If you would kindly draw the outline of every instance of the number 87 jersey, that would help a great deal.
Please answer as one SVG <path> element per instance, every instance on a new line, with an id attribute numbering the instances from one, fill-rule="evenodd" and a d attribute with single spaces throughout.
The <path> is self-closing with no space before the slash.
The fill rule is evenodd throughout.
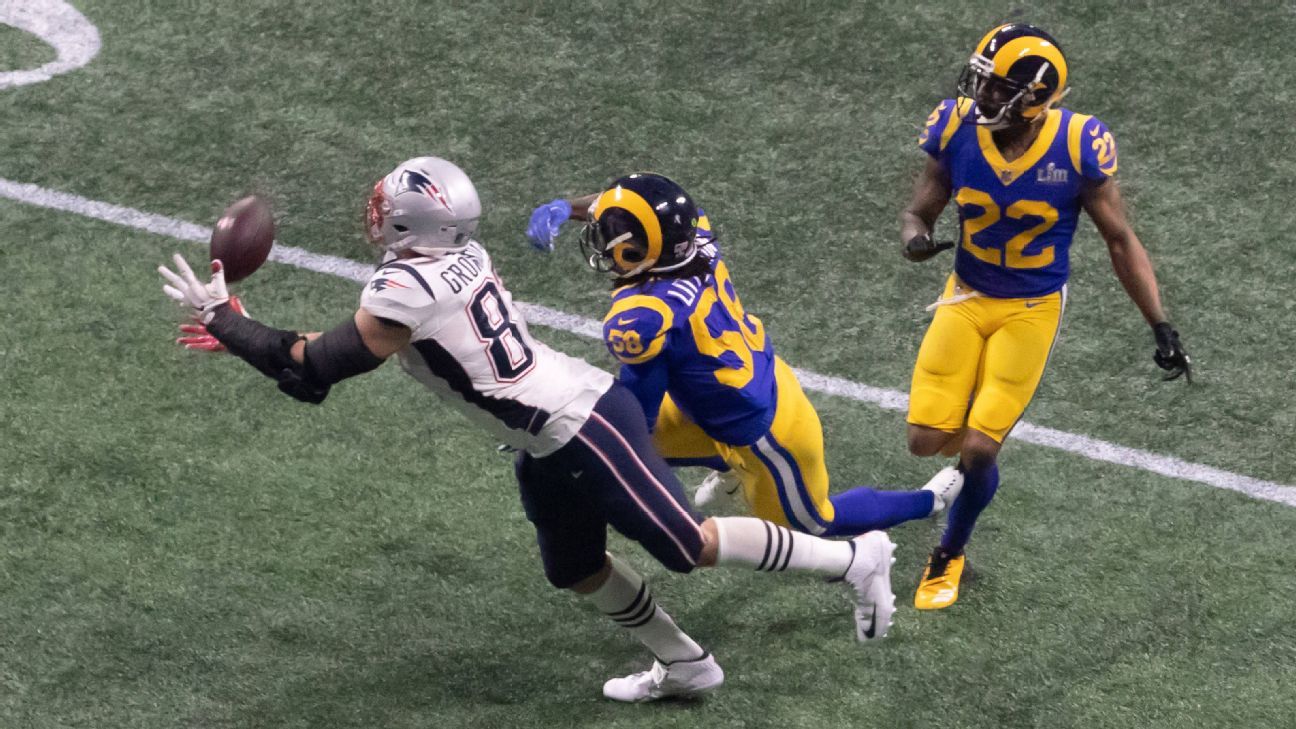
<path id="1" fill-rule="evenodd" d="M 375 316 L 407 326 L 412 332 L 410 344 L 397 354 L 403 370 L 468 415 L 508 445 L 538 457 L 548 455 L 569 441 L 586 421 L 598 398 L 611 387 L 613 376 L 583 361 L 555 351 L 530 336 L 525 320 L 494 269 L 490 257 L 480 243 L 472 241 L 462 249 L 434 257 L 397 258 L 383 262 L 367 282 L 361 296 L 361 308 Z"/>
<path id="2" fill-rule="evenodd" d="M 1117 153 L 1112 135 L 1099 119 L 1060 108 L 1047 111 L 1037 138 L 1019 158 L 1008 162 L 1000 153 L 988 128 L 971 123 L 976 118 L 975 103 L 969 99 L 945 99 L 930 115 L 918 145 L 943 166 L 950 177 L 951 194 L 958 207 L 960 232 L 954 270 L 966 285 L 995 299 L 1039 297 L 1061 290 L 1069 275 L 1069 251 L 1081 208 L 1080 193 L 1083 183 L 1102 183 L 1117 171 Z"/>

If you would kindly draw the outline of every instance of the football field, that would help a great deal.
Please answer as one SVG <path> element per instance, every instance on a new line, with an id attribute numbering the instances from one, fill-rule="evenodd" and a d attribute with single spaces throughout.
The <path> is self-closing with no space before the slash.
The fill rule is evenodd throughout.
<path id="1" fill-rule="evenodd" d="M 343 2 L 339 0 L 0 0 L 0 634 L 0 727 L 1126 727 L 1296 726 L 1296 413 L 1291 284 L 1296 259 L 1296 167 L 1286 121 L 1296 116 L 1296 7 L 1289 2 L 984 2 Z M 1087 221 L 1077 231 L 1065 328 L 1024 426 L 1002 451 L 1003 484 L 968 549 L 975 576 L 954 608 L 920 615 L 909 605 L 925 556 L 941 532 L 934 519 L 896 527 L 896 627 L 880 646 L 855 643 L 848 599 L 830 584 L 733 572 L 673 576 L 620 537 L 611 546 L 652 580 L 659 600 L 728 670 L 727 685 L 702 702 L 615 706 L 598 694 L 605 678 L 644 668 L 648 654 L 584 603 L 547 585 L 506 456 L 482 433 L 391 365 L 338 387 L 320 408 L 292 402 L 245 364 L 175 347 L 176 307 L 163 297 L 155 267 L 176 250 L 199 262 L 209 226 L 228 202 L 252 192 L 271 200 L 278 221 L 279 259 L 233 287 L 256 317 L 275 326 L 320 330 L 353 313 L 368 252 L 360 219 L 372 182 L 406 157 L 432 153 L 456 161 L 474 178 L 486 210 L 478 233 L 544 342 L 610 368 L 610 357 L 589 331 L 607 307 L 608 282 L 583 266 L 572 230 L 546 258 L 522 237 L 531 208 L 556 196 L 588 193 L 623 172 L 650 168 L 681 181 L 719 225 L 737 288 L 784 358 L 802 371 L 823 421 L 834 486 L 916 487 L 944 464 L 907 455 L 902 407 L 914 356 L 951 258 L 914 265 L 897 254 L 897 217 L 924 156 L 913 142 L 983 32 L 1011 15 L 1052 31 L 1071 60 L 1069 107 L 1102 118 L 1121 145 L 1121 181 L 1135 227 L 1154 258 L 1166 306 L 1196 364 L 1194 383 L 1160 382 L 1150 332 L 1112 274 L 1103 243 Z M 952 237 L 957 222 L 947 211 L 937 237 Z"/>

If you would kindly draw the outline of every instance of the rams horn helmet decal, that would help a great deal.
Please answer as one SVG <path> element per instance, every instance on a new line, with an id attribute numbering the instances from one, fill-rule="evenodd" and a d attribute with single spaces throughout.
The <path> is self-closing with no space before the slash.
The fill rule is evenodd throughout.
<path id="1" fill-rule="evenodd" d="M 997 129 L 1017 123 L 1034 121 L 1058 103 L 1066 93 L 1067 63 L 1061 48 L 1048 32 L 1029 24 L 1011 23 L 996 27 L 984 36 L 973 53 L 958 82 L 958 95 L 974 99 L 977 109 L 975 123 Z"/>
<path id="2" fill-rule="evenodd" d="M 680 268 L 693 260 L 697 253 L 697 206 L 684 189 L 668 178 L 654 173 L 635 173 L 615 180 L 590 206 L 588 219 L 581 235 L 581 245 L 590 265 L 599 271 L 611 271 L 619 278 L 628 278 L 643 273 L 665 272 Z"/>

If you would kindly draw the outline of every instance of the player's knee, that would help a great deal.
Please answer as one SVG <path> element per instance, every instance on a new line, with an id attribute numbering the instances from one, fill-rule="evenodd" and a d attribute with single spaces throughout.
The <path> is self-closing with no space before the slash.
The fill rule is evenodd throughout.
<path id="1" fill-rule="evenodd" d="M 1000 438 L 1009 431 L 1024 412 L 1026 402 L 1019 397 L 1001 388 L 994 387 L 985 389 L 978 397 L 973 406 L 969 421 L 972 427 L 983 434 L 991 434 Z"/>
<path id="2" fill-rule="evenodd" d="M 936 455 L 953 435 L 945 432 L 922 426 L 910 425 L 907 434 L 908 451 L 913 455 L 921 457 Z"/>
<path id="3" fill-rule="evenodd" d="M 966 398 L 952 397 L 938 387 L 920 386 L 914 388 L 911 392 L 907 419 L 911 425 L 910 432 L 910 450 L 916 455 L 930 455 L 935 452 L 927 453 L 919 453 L 914 449 L 925 450 L 932 440 L 947 440 L 950 434 L 941 430 L 943 428 L 956 428 L 962 424 L 966 409 Z M 915 429 L 922 431 L 916 437 Z M 933 430 L 940 435 L 930 435 Z"/>
<path id="4" fill-rule="evenodd" d="M 569 576 L 561 576 L 558 580 L 564 583 L 560 585 L 550 576 L 550 582 L 560 589 L 568 589 L 579 594 L 591 594 L 606 582 L 612 571 L 612 563 L 610 559 L 605 557 L 603 565 L 593 573 L 568 584 Z M 549 577 L 549 573 L 546 568 L 546 576 Z"/>
<path id="5" fill-rule="evenodd" d="M 555 560 L 549 559 L 545 560 L 543 566 L 546 578 L 556 589 L 571 590 L 580 593 L 587 593 L 598 587 L 606 578 L 610 565 L 605 554 L 577 561 Z"/>
<path id="6" fill-rule="evenodd" d="M 681 554 L 663 558 L 659 556 L 658 560 L 663 566 L 673 572 L 684 574 L 690 573 L 699 566 L 700 558 L 700 549 L 697 552 L 691 553 L 686 556 Z"/>
<path id="7" fill-rule="evenodd" d="M 716 564 L 719 551 L 719 535 L 717 523 L 714 518 L 708 518 L 699 526 L 702 538 L 696 561 L 696 565 L 700 567 L 710 567 Z"/>
<path id="8" fill-rule="evenodd" d="M 991 437 L 978 431 L 973 431 L 968 435 L 961 452 L 961 462 L 966 469 L 978 470 L 988 468 L 995 463 L 1001 445 Z"/>

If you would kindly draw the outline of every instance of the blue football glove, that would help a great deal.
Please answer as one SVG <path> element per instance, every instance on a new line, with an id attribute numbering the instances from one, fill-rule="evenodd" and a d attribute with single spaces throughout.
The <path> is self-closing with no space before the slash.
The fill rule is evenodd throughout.
<path id="1" fill-rule="evenodd" d="M 570 218 L 572 207 L 566 199 L 556 199 L 548 203 L 538 206 L 531 215 L 526 232 L 526 236 L 531 245 L 539 250 L 548 252 L 553 250 L 555 241 L 563 224 Z"/>

